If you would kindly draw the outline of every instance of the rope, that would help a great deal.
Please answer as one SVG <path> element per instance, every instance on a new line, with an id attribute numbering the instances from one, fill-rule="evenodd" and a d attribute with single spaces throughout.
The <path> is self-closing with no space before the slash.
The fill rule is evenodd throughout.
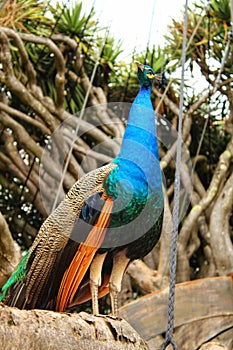
<path id="1" fill-rule="evenodd" d="M 99 61 L 107 39 L 109 31 L 109 27 L 108 27 L 104 38 L 99 51 L 97 60 L 96 61 L 89 84 L 85 97 L 83 104 L 77 124 L 73 138 L 70 147 L 66 160 L 62 173 L 62 175 L 56 195 L 55 199 L 53 204 L 52 211 L 56 208 L 58 201 L 59 196 L 63 183 L 65 176 L 71 157 L 72 153 L 76 140 L 77 135 L 79 130 L 81 121 L 84 115 L 85 110 L 93 83 L 95 76 L 99 63 Z"/>
<path id="2" fill-rule="evenodd" d="M 175 290 L 176 271 L 177 255 L 177 243 L 179 219 L 179 202 L 180 180 L 181 151 L 182 119 L 184 79 L 184 68 L 186 52 L 196 32 L 194 32 L 190 39 L 186 48 L 185 46 L 187 30 L 188 8 L 188 0 L 186 0 L 184 26 L 184 32 L 181 61 L 182 63 L 181 84 L 180 91 L 180 105 L 179 114 L 178 137 L 177 147 L 176 168 L 174 192 L 173 224 L 172 240 L 171 244 L 170 273 L 170 287 L 169 292 L 168 315 L 168 322 L 165 340 L 160 350 L 165 350 L 168 345 L 171 344 L 175 350 L 178 350 L 177 346 L 173 338 L 174 324 L 174 312 Z M 231 11 L 232 27 L 229 31 L 227 44 L 225 48 L 219 71 L 213 88 L 211 92 L 209 90 L 209 96 L 214 94 L 217 90 L 220 84 L 222 71 L 223 71 L 230 47 L 233 36 L 233 0 L 231 0 Z M 199 154 L 208 122 L 210 113 L 206 119 L 197 152 L 197 156 Z M 198 26 L 199 26 L 204 16 L 202 16 L 198 22 Z M 192 174 L 193 174 L 196 164 L 195 162 L 192 169 Z M 206 11 L 209 10 L 209 1 L 206 7 Z"/>
<path id="3" fill-rule="evenodd" d="M 185 70 L 186 50 L 187 50 L 186 43 L 187 30 L 188 18 L 188 0 L 186 0 L 185 6 L 184 21 L 184 31 L 182 47 L 182 51 L 181 64 L 182 68 L 181 75 L 180 96 L 179 113 L 178 136 L 177 144 L 176 167 L 175 179 L 174 190 L 174 197 L 173 220 L 173 228 L 171 245 L 170 254 L 170 286 L 169 290 L 168 313 L 168 320 L 166 333 L 164 342 L 160 350 L 165 350 L 170 343 L 173 347 L 173 349 L 178 350 L 177 346 L 173 338 L 174 324 L 174 313 L 175 291 L 176 275 L 177 253 L 177 243 L 179 220 L 179 212 L 180 178 L 181 161 L 182 141 L 182 121 L 183 117 L 184 83 L 184 74 Z"/>

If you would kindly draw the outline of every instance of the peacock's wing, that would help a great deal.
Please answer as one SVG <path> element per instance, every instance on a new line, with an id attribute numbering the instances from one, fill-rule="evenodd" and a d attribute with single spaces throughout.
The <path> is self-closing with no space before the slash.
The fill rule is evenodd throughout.
<path id="1" fill-rule="evenodd" d="M 84 265 L 88 267 L 93 255 L 97 248 L 104 230 L 98 230 L 99 237 L 96 236 L 96 232 L 87 233 L 86 242 L 81 244 L 82 238 L 71 239 L 77 219 L 85 206 L 85 202 L 96 193 L 103 193 L 102 183 L 113 169 L 117 165 L 110 163 L 85 175 L 71 187 L 65 198 L 48 218 L 44 222 L 30 250 L 24 265 L 25 276 L 17 283 L 19 287 L 10 289 L 15 291 L 6 300 L 6 304 L 26 308 L 54 308 L 54 301 L 51 299 L 56 297 L 56 293 L 65 271 L 71 262 L 74 256 L 79 260 L 79 254 L 83 255 L 84 246 L 94 247 L 93 252 L 87 251 L 90 255 L 80 260 L 79 267 Z M 100 216 L 101 221 L 99 224 L 106 224 L 106 219 L 104 215 Z M 79 280 L 82 280 L 85 268 L 79 276 Z M 95 215 L 90 220 L 96 221 Z M 73 267 L 72 263 L 70 268 L 73 272 Z M 20 304 L 17 304 L 17 300 L 21 300 Z M 24 295 L 24 304 L 21 303 Z M 105 202 L 109 205 L 109 201 Z"/>
<path id="2" fill-rule="evenodd" d="M 86 274 L 97 251 L 100 247 L 105 237 L 105 234 L 109 225 L 110 217 L 112 211 L 113 205 L 113 200 L 108 197 L 105 200 L 100 213 L 92 228 L 88 234 L 84 242 L 80 243 L 76 253 L 64 274 L 60 285 L 56 304 L 56 308 L 58 311 L 62 311 L 68 307 L 73 301 L 76 295 L 76 293 Z M 87 293 L 89 296 L 90 298 L 90 293 Z"/>

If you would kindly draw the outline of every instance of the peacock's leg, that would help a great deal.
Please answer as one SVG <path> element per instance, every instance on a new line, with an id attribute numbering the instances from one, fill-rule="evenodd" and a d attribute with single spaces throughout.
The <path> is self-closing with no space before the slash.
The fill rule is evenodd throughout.
<path id="1" fill-rule="evenodd" d="M 109 285 L 109 290 L 111 302 L 112 314 L 114 317 L 118 317 L 118 295 L 121 290 L 122 279 L 125 271 L 128 265 L 130 260 L 125 254 L 125 250 L 117 253 L 114 257 L 113 262 L 113 266 L 110 278 Z"/>
<path id="2" fill-rule="evenodd" d="M 107 252 L 105 253 L 96 255 L 93 260 L 90 267 L 90 287 L 91 291 L 92 301 L 93 314 L 95 315 L 99 314 L 98 295 L 98 289 L 100 285 L 101 287 L 101 275 L 103 263 L 106 256 Z"/>

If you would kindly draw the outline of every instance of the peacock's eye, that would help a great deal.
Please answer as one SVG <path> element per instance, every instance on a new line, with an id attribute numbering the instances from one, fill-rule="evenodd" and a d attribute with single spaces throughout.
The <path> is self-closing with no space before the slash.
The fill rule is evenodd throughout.
<path id="1" fill-rule="evenodd" d="M 149 69 L 148 74 L 152 74 L 154 73 L 150 70 Z"/>

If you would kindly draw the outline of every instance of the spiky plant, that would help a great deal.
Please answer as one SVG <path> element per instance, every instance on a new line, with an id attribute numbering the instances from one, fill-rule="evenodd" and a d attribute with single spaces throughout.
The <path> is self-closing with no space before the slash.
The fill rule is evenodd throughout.
<path id="1" fill-rule="evenodd" d="M 19 0 L 8 0 L 5 5 L 1 7 L 0 12 L 0 26 L 11 28 L 21 32 L 31 33 L 39 35 L 49 35 L 51 28 L 52 23 L 51 19 L 45 15 L 48 8 L 46 2 L 39 0 L 24 0 L 23 2 Z"/>

